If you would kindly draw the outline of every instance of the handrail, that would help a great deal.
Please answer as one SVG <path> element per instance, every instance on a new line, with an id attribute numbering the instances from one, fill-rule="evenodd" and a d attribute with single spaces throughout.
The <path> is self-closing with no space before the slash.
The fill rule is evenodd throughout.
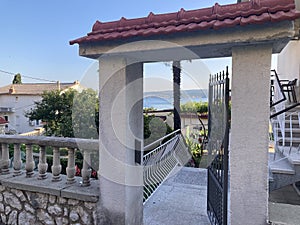
<path id="1" fill-rule="evenodd" d="M 271 72 L 274 72 L 276 80 L 279 86 L 280 90 L 281 94 L 282 92 L 283 98 L 278 101 L 274 103 L 272 103 L 271 102 L 270 107 L 272 107 L 286 100 L 286 97 L 283 91 L 283 89 L 281 84 L 277 73 L 275 69 L 271 70 Z"/>
<path id="2" fill-rule="evenodd" d="M 34 173 L 35 163 L 33 155 L 34 145 L 39 145 L 39 151 L 38 174 L 38 179 L 43 180 L 47 179 L 47 172 L 48 168 L 46 151 L 46 147 L 52 147 L 53 153 L 53 163 L 51 168 L 52 174 L 52 182 L 61 181 L 61 174 L 62 166 L 60 160 L 60 148 L 66 148 L 68 152 L 66 174 L 67 183 L 71 184 L 76 182 L 75 175 L 76 171 L 75 164 L 75 152 L 79 148 L 83 156 L 83 163 L 81 171 L 82 183 L 83 186 L 90 186 L 91 168 L 91 155 L 94 151 L 99 149 L 98 140 L 71 138 L 56 137 L 34 136 L 6 135 L 0 135 L 0 144 L 1 148 L 0 163 L 0 168 L 3 174 L 13 173 L 14 176 L 18 176 L 22 174 L 21 146 L 21 145 L 25 144 L 26 153 L 25 166 L 26 176 L 27 178 L 32 177 Z M 13 172 L 9 168 L 10 161 L 9 156 L 9 147 L 13 147 Z"/>
<path id="3" fill-rule="evenodd" d="M 38 136 L 32 136 L 10 135 L 0 135 L 0 143 L 15 144 L 34 144 L 42 146 L 62 147 L 73 148 L 82 148 L 86 150 L 97 150 L 99 149 L 99 145 L 98 140 L 94 139 L 69 138 L 65 137 L 60 137 Z"/>
<path id="4" fill-rule="evenodd" d="M 163 140 L 167 137 L 176 134 L 176 135 L 164 143 L 161 144 L 154 149 L 143 156 L 143 164 L 144 194 L 143 198 L 144 203 L 152 196 L 159 187 L 169 176 L 179 166 L 184 166 L 191 157 L 190 152 L 185 142 L 183 135 L 177 130 L 166 136 L 160 139 Z M 155 142 L 157 144 L 159 140 Z"/>
<path id="5" fill-rule="evenodd" d="M 171 136 L 178 133 L 181 133 L 181 130 L 179 129 L 175 131 L 174 131 L 171 133 L 170 133 L 163 137 L 151 143 L 144 147 L 144 151 L 150 150 L 151 148 L 152 147 L 158 145 L 156 144 L 161 144 L 162 141 Z"/>
<path id="6" fill-rule="evenodd" d="M 286 107 L 286 108 L 271 115 L 270 114 L 270 119 L 274 118 L 275 117 L 288 111 L 300 105 L 300 103 L 297 103 L 292 105 L 288 107 Z"/>

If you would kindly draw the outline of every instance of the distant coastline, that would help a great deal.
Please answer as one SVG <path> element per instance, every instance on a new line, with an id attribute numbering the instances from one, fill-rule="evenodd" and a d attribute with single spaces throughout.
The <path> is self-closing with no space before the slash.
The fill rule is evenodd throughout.
<path id="1" fill-rule="evenodd" d="M 151 107 L 160 110 L 173 108 L 173 92 L 174 91 L 171 90 L 167 91 L 147 92 L 144 93 L 144 100 L 143 105 L 144 103 L 144 108 L 149 108 Z M 187 102 L 207 102 L 208 100 L 208 90 L 206 89 L 200 89 L 198 90 L 181 90 L 181 103 L 183 104 Z"/>

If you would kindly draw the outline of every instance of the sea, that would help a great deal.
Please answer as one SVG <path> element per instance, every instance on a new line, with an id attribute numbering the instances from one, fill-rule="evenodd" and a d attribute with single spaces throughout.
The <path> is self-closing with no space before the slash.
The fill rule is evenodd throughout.
<path id="1" fill-rule="evenodd" d="M 173 107 L 173 91 L 161 91 L 157 92 L 145 92 L 144 94 L 143 107 L 146 108 L 154 108 L 157 110 L 172 109 Z M 208 102 L 208 91 L 205 89 L 201 89 L 197 90 L 183 90 L 181 91 L 181 95 L 180 104 L 184 104 L 188 102 Z"/>

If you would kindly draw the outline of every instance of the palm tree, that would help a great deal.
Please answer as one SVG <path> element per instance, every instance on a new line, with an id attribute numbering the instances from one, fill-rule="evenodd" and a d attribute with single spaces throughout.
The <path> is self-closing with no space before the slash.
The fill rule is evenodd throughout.
<path id="1" fill-rule="evenodd" d="M 174 107 L 174 130 L 181 129 L 180 109 L 180 93 L 181 75 L 181 65 L 180 61 L 173 61 L 172 65 L 173 75 L 173 89 Z"/>

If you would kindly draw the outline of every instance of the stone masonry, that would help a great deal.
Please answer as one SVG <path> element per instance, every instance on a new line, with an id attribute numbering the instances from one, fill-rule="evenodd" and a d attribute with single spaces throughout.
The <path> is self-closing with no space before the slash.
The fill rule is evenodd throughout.
<path id="1" fill-rule="evenodd" d="M 97 203 L 84 201 L 68 198 L 61 197 L 49 194 L 40 193 L 20 190 L 0 185 L 0 221 L 3 224 L 30 224 L 38 225 L 45 224 L 50 225 L 73 224 L 97 224 Z"/>

